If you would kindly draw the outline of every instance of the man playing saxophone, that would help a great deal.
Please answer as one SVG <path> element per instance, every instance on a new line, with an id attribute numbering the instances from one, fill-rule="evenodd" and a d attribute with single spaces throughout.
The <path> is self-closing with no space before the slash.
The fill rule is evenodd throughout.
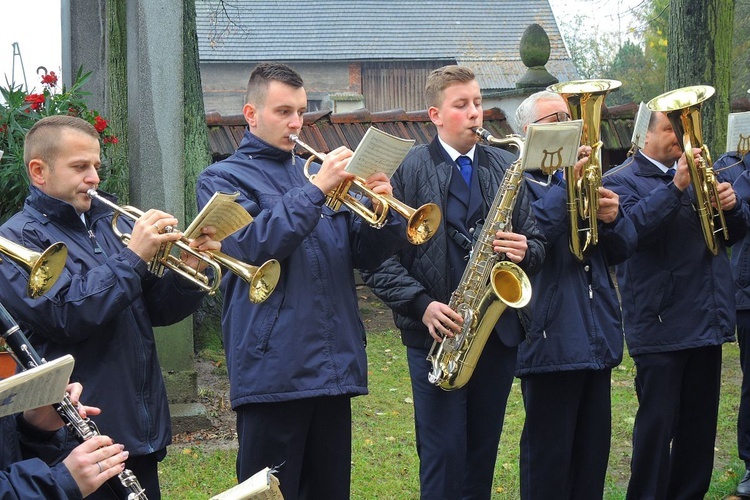
<path id="1" fill-rule="evenodd" d="M 486 215 L 514 157 L 502 149 L 478 144 L 475 130 L 482 125 L 483 111 L 480 89 L 471 69 L 459 66 L 447 66 L 431 72 L 425 90 L 429 116 L 438 132 L 431 144 L 414 147 L 391 179 L 395 196 L 413 207 L 432 202 L 441 208 L 444 218 L 435 236 L 423 245 L 407 248 L 372 272 L 363 273 L 366 282 L 381 299 L 393 309 L 395 321 L 406 347 L 414 401 L 417 452 L 419 456 L 421 497 L 425 499 L 490 498 L 494 469 L 507 399 L 513 378 L 517 347 L 524 337 L 517 311 L 506 310 L 489 337 L 469 383 L 458 389 L 447 392 L 427 381 L 431 366 L 427 358 L 431 345 L 460 331 L 463 317 L 447 305 L 463 274 L 478 224 Z M 479 250 L 503 254 L 529 274 L 538 270 L 544 258 L 544 240 L 535 223 L 525 188 L 521 185 L 512 214 L 512 232 L 498 232 L 491 248 Z"/>
<path id="2" fill-rule="evenodd" d="M 164 458 L 171 436 L 170 418 L 166 392 L 156 351 L 153 327 L 177 323 L 196 310 L 206 293 L 176 273 L 168 271 L 159 279 L 146 268 L 163 244 L 179 240 L 183 235 L 178 231 L 166 232 L 167 226 L 176 228 L 178 221 L 171 214 L 150 209 L 132 225 L 127 245 L 115 234 L 111 225 L 113 211 L 86 193 L 99 185 L 100 153 L 99 135 L 91 124 L 77 117 L 57 115 L 41 119 L 27 133 L 24 148 L 24 158 L 30 182 L 30 192 L 23 209 L 6 222 L 0 230 L 2 236 L 32 250 L 41 250 L 60 240 L 69 251 L 63 272 L 52 288 L 38 299 L 26 296 L 28 273 L 13 260 L 5 258 L 0 266 L 0 298 L 17 320 L 40 356 L 50 360 L 70 353 L 76 358 L 76 364 L 71 379 L 86 384 L 89 402 L 103 411 L 96 421 L 101 431 L 123 444 L 130 454 L 125 466 L 135 474 L 150 500 L 160 498 L 157 463 Z M 220 250 L 220 243 L 211 239 L 215 228 L 204 228 L 203 233 L 190 244 L 198 250 Z M 196 256 L 188 256 L 186 263 L 195 269 L 200 265 Z"/>
<path id="3" fill-rule="evenodd" d="M 730 240 L 718 237 L 719 252 L 716 256 L 707 247 L 694 205 L 695 201 L 686 154 L 699 158 L 700 148 L 684 151 L 667 116 L 660 112 L 652 112 L 644 148 L 635 154 L 633 162 L 604 179 L 604 185 L 619 194 L 621 208 L 634 224 L 638 235 L 638 249 L 629 259 L 617 266 L 617 279 L 621 294 L 626 343 L 636 368 L 635 385 L 639 403 L 633 433 L 633 450 L 628 498 L 703 498 L 709 486 L 712 473 L 720 388 L 722 343 L 734 340 L 735 320 L 734 290 L 726 246 L 742 239 L 747 231 L 748 204 L 736 197 L 730 183 L 718 184 L 719 199 L 713 202 L 724 211 Z"/>
<path id="4" fill-rule="evenodd" d="M 520 345 L 516 375 L 520 378 L 526 417 L 520 441 L 520 491 L 522 499 L 583 499 L 602 498 L 603 494 L 611 439 L 611 371 L 622 361 L 623 341 L 619 303 L 608 267 L 624 260 L 636 249 L 637 237 L 633 223 L 620 212 L 618 195 L 608 189 L 599 187 L 599 208 L 596 214 L 599 232 L 599 243 L 589 248 L 582 262 L 572 253 L 569 244 L 571 222 L 567 212 L 567 183 L 576 179 L 564 179 L 560 170 L 550 177 L 538 170 L 526 172 L 528 189 L 537 223 L 547 241 L 545 261 L 541 271 L 531 278 L 533 293 L 530 303 L 527 340 Z M 522 102 L 516 112 L 517 129 L 525 133 L 530 124 L 570 120 L 566 103 L 558 93 L 543 91 L 532 95 Z M 590 146 L 581 146 L 574 170 L 579 179 L 591 150 Z"/>

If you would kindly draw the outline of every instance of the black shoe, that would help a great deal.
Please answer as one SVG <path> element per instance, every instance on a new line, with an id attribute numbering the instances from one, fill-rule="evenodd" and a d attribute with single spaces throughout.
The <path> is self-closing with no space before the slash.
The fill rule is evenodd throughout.
<path id="1" fill-rule="evenodd" d="M 750 470 L 746 470 L 746 471 L 742 479 L 738 485 L 736 489 L 736 495 L 743 497 L 747 497 L 750 498 Z"/>

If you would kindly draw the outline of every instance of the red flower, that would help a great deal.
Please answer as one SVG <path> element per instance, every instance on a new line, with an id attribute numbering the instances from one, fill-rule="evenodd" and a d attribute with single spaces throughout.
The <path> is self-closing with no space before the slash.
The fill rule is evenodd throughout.
<path id="1" fill-rule="evenodd" d="M 115 136 L 111 135 L 109 136 L 105 136 L 103 139 L 103 143 L 106 144 L 117 144 L 118 142 L 118 138 Z"/>
<path id="2" fill-rule="evenodd" d="M 58 79 L 57 75 L 53 72 L 49 72 L 48 74 L 44 74 L 41 79 L 42 83 L 42 84 L 47 85 L 51 87 L 55 87 L 58 80 Z"/>
<path id="3" fill-rule="evenodd" d="M 8 129 L 7 124 L 4 123 L 0 125 L 0 133 L 5 133 L 7 130 Z"/>
<path id="4" fill-rule="evenodd" d="M 45 101 L 45 97 L 44 94 L 30 94 L 23 100 L 30 104 L 31 109 L 37 111 L 41 108 Z"/>
<path id="5" fill-rule="evenodd" d="M 94 120 L 94 126 L 98 133 L 100 133 L 100 134 L 107 128 L 108 124 L 107 120 L 106 120 L 100 116 L 96 116 Z"/>

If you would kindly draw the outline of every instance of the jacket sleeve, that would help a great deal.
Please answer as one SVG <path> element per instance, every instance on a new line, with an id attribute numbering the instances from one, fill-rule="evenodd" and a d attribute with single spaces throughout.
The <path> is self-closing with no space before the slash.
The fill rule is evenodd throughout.
<path id="1" fill-rule="evenodd" d="M 362 271 L 361 275 L 366 285 L 372 289 L 373 293 L 395 312 L 404 316 L 411 316 L 420 321 L 428 304 L 434 300 L 429 295 L 426 289 L 419 281 L 412 277 L 396 255 L 387 260 L 378 267 L 370 271 Z"/>
<path id="2" fill-rule="evenodd" d="M 0 438 L 3 447 L 0 477 L 0 499 L 74 499 L 81 498 L 81 492 L 66 467 L 60 461 L 73 445 L 68 445 L 66 432 L 62 429 L 57 432 L 45 432 L 37 430 L 25 423 L 20 415 L 4 417 L 2 421 L 3 434 Z"/>
<path id="3" fill-rule="evenodd" d="M 660 185 L 642 197 L 635 186 L 625 178 L 619 178 L 614 176 L 605 181 L 606 187 L 619 194 L 620 208 L 631 221 L 636 231 L 638 240 L 638 248 L 647 248 L 661 239 L 664 230 L 677 216 L 681 207 L 681 199 L 684 194 L 672 183 Z"/>
<path id="4" fill-rule="evenodd" d="M 5 470 L 0 473 L 0 496 L 4 499 L 35 500 L 78 499 L 82 498 L 81 492 L 64 464 L 60 463 L 52 468 L 39 459 L 28 459 L 11 465 Z"/>
<path id="5" fill-rule="evenodd" d="M 222 242 L 222 251 L 244 262 L 258 265 L 272 258 L 283 261 L 297 249 L 304 239 L 316 226 L 323 212 L 325 196 L 313 183 L 308 183 L 303 186 L 291 188 L 277 200 L 269 200 L 261 208 L 261 202 L 254 193 L 241 190 L 236 202 L 241 204 L 254 218 L 253 222 L 226 238 Z M 211 172 L 204 171 L 199 178 L 197 186 L 197 199 L 199 210 L 208 202 L 215 192 L 235 192 L 239 189 L 228 180 Z"/>
<path id="6" fill-rule="evenodd" d="M 603 223 L 599 220 L 599 229 L 600 239 L 599 244 L 602 248 L 608 264 L 612 265 L 621 263 L 631 256 L 635 252 L 638 241 L 638 237 L 635 227 L 631 221 L 620 208 L 616 219 L 611 223 Z"/>
<path id="7" fill-rule="evenodd" d="M 540 231 L 535 218 L 526 184 L 522 182 L 519 187 L 519 190 L 512 216 L 514 232 L 527 236 L 527 250 L 523 260 L 519 264 L 522 269 L 529 275 L 536 274 L 542 267 L 546 251 L 545 247 L 546 241 L 544 234 Z"/>

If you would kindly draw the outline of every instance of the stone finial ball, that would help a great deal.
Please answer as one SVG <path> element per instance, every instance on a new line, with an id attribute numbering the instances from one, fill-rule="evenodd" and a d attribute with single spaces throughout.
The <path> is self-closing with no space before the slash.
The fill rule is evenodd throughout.
<path id="1" fill-rule="evenodd" d="M 550 42 L 547 34 L 543 27 L 538 24 L 531 24 L 526 29 L 520 41 L 520 45 L 519 50 L 522 62 L 528 67 L 544 66 L 549 59 L 550 53 Z"/>

